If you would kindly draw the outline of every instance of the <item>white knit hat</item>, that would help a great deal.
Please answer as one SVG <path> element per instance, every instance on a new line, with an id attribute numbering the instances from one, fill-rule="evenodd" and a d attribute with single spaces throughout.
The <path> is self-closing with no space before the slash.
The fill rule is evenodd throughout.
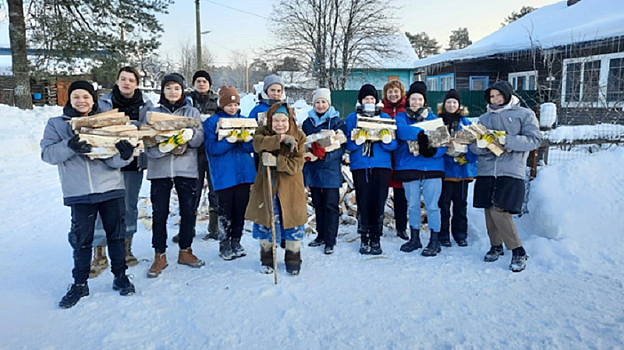
<path id="1" fill-rule="evenodd" d="M 322 98 L 326 100 L 330 105 L 331 103 L 331 93 L 329 89 L 325 88 L 319 88 L 314 91 L 313 97 L 313 101 L 314 103 L 317 99 Z"/>

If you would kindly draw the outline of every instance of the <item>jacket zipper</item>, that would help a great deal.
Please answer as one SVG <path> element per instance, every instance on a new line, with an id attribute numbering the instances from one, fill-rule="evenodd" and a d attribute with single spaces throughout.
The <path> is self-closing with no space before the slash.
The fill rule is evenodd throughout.
<path id="1" fill-rule="evenodd" d="M 90 191 L 91 193 L 95 193 L 93 186 L 91 173 L 90 171 L 90 167 L 89 162 L 85 157 L 84 159 L 86 164 L 87 170 L 88 179 L 89 183 Z"/>

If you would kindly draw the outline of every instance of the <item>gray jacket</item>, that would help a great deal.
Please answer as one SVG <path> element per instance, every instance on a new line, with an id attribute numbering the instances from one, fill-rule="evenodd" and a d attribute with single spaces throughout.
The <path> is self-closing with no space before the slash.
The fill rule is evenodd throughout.
<path id="1" fill-rule="evenodd" d="M 64 115 L 49 119 L 45 128 L 43 138 L 40 143 L 42 160 L 48 164 L 57 165 L 62 187 L 63 197 L 68 198 L 86 196 L 94 194 L 101 194 L 116 190 L 124 190 L 124 181 L 120 169 L 130 163 L 133 158 L 122 160 L 119 154 L 104 160 L 92 160 L 86 156 L 77 154 L 67 146 L 68 140 L 75 136 L 69 123 L 70 117 Z"/>
<path id="2" fill-rule="evenodd" d="M 493 130 L 506 131 L 506 142 L 504 147 L 507 152 L 503 153 L 500 157 L 497 157 L 487 149 L 477 148 L 475 144 L 470 145 L 470 150 L 479 156 L 477 166 L 478 164 L 477 176 L 507 176 L 520 179 L 524 179 L 526 175 L 526 164 L 529 152 L 538 148 L 542 139 L 542 135 L 540 131 L 537 119 L 533 111 L 526 108 L 520 107 L 519 102 L 515 96 L 511 100 L 510 104 L 499 110 L 495 111 L 488 107 L 488 111 L 479 118 L 479 122 L 489 129 Z"/>
<path id="3" fill-rule="evenodd" d="M 198 120 L 200 127 L 193 128 L 194 132 L 192 139 L 188 142 L 188 146 L 185 152 L 181 155 L 174 155 L 170 153 L 162 153 L 157 146 L 144 150 L 149 159 L 147 177 L 150 180 L 155 179 L 181 177 L 190 178 L 198 178 L 198 171 L 197 148 L 203 144 L 204 140 L 204 134 L 199 111 L 193 107 L 190 98 L 186 98 L 183 106 L 176 110 L 173 114 L 180 116 L 192 117 Z M 158 105 L 149 111 L 172 114 L 165 106 Z"/>

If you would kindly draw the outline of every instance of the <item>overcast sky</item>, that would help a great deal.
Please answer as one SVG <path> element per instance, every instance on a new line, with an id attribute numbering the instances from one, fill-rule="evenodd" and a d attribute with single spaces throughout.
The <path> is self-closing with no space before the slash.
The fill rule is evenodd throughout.
<path id="1" fill-rule="evenodd" d="M 403 7 L 397 14 L 401 30 L 413 33 L 424 32 L 437 39 L 439 43 L 446 47 L 451 31 L 460 27 L 467 27 L 473 42 L 478 40 L 498 29 L 506 16 L 524 6 L 540 7 L 558 2 L 554 0 L 446 0 L 442 1 L 422 0 L 395 0 L 396 5 Z M 201 0 L 202 31 L 212 31 L 203 36 L 203 45 L 208 47 L 216 57 L 217 64 L 224 65 L 231 61 L 232 51 L 247 51 L 249 58 L 253 58 L 257 49 L 266 46 L 273 40 L 269 32 L 271 11 L 276 0 Z M 176 61 L 180 45 L 185 42 L 195 43 L 195 0 L 177 0 L 167 15 L 160 16 L 165 30 L 162 39 L 161 55 Z M 253 14 L 236 11 L 233 7 Z M 230 8 L 218 4 L 229 6 Z"/>

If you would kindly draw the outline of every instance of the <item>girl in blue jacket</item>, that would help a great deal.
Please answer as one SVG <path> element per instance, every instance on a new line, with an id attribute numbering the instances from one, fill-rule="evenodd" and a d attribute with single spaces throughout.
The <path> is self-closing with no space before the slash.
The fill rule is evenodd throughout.
<path id="1" fill-rule="evenodd" d="M 420 198 L 422 193 L 428 217 L 428 222 L 431 233 L 429 244 L 422 252 L 422 256 L 436 256 L 440 251 L 439 235 L 440 229 L 440 212 L 438 204 L 442 188 L 442 179 L 444 175 L 444 161 L 442 157 L 446 151 L 446 147 L 433 148 L 429 144 L 429 139 L 422 129 L 411 125 L 420 122 L 437 118 L 427 106 L 427 92 L 426 85 L 422 82 L 414 82 L 410 87 L 406 97 L 406 111 L 397 115 L 397 137 L 399 144 L 395 153 L 395 170 L 393 176 L 394 180 L 403 182 L 408 203 L 409 222 L 411 236 L 409 241 L 401 246 L 401 251 L 411 252 L 422 247 L 420 240 L 421 211 L 420 206 Z M 419 148 L 419 153 L 416 157 L 409 149 L 408 141 L 417 141 Z"/>
<path id="2" fill-rule="evenodd" d="M 240 114 L 240 97 L 235 87 L 223 86 L 219 91 L 219 108 L 214 116 L 207 119 L 204 125 L 205 147 L 210 166 L 210 174 L 213 185 L 216 192 L 219 205 L 219 239 L 220 243 L 219 254 L 225 261 L 245 256 L 245 251 L 240 242 L 243 233 L 245 209 L 249 201 L 250 185 L 255 181 L 256 171 L 252 157 L 253 149 L 252 138 L 243 136 L 241 140 L 230 142 L 227 137 L 219 141 L 217 133 L 217 125 L 222 118 L 248 118 Z"/>
<path id="3" fill-rule="evenodd" d="M 391 162 L 391 154 L 397 147 L 397 141 L 393 139 L 389 143 L 366 141 L 358 146 L 351 138 L 351 132 L 356 128 L 358 115 L 369 117 L 380 117 L 386 119 L 392 119 L 389 115 L 381 112 L 381 108 L 375 104 L 379 103 L 377 90 L 373 85 L 365 84 L 359 89 L 357 110 L 348 116 L 346 121 L 347 137 L 347 149 L 350 153 L 350 167 L 352 172 L 356 195 L 356 199 L 358 210 L 358 228 L 361 238 L 360 254 L 367 254 L 378 255 L 383 253 L 380 244 L 380 238 L 382 233 L 384 210 L 388 194 L 388 184 L 392 167 Z"/>
<path id="4" fill-rule="evenodd" d="M 332 254 L 335 246 L 339 222 L 339 189 L 342 185 L 341 162 L 344 151 L 344 146 L 336 150 L 328 152 L 316 142 L 311 145 L 311 151 L 318 159 L 314 161 L 307 160 L 303 169 L 305 186 L 310 188 L 312 200 L 316 215 L 316 227 L 318 235 L 308 246 L 314 247 L 325 244 L 324 254 Z M 308 118 L 302 123 L 302 130 L 307 135 L 315 134 L 325 130 L 341 131 L 346 134 L 346 127 L 339 114 L 331 105 L 331 93 L 329 89 L 322 88 L 315 90 L 313 97 L 314 108 L 308 112 Z"/>

